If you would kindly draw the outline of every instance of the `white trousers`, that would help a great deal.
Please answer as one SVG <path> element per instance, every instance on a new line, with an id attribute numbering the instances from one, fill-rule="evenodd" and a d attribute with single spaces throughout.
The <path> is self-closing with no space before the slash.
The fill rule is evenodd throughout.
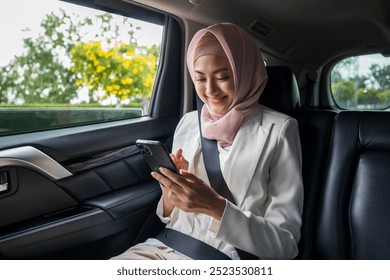
<path id="1" fill-rule="evenodd" d="M 111 258 L 111 260 L 190 260 L 192 259 L 168 247 L 151 244 L 140 243 L 130 248 L 123 253 L 115 257 Z"/>

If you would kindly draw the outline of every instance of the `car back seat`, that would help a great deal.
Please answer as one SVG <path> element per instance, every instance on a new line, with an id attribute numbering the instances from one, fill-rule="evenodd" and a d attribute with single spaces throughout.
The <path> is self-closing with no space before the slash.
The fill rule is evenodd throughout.
<path id="1" fill-rule="evenodd" d="M 260 102 L 269 107 L 290 115 L 298 120 L 302 145 L 303 161 L 303 177 L 305 192 L 302 232 L 299 248 L 299 254 L 297 258 L 308 259 L 390 259 L 390 112 L 359 112 L 347 111 L 336 114 L 335 112 L 306 109 L 300 109 L 296 101 L 297 92 L 293 73 L 286 67 L 267 67 L 269 75 L 269 81 Z"/>
<path id="2" fill-rule="evenodd" d="M 317 259 L 390 259 L 390 124 L 390 112 L 339 112 L 334 129 L 331 146 L 319 208 L 318 223 L 316 227 L 312 258 Z"/>
<path id="3" fill-rule="evenodd" d="M 299 247 L 298 259 L 310 259 L 312 248 L 312 238 L 316 223 L 317 213 L 326 162 L 328 154 L 330 139 L 336 113 L 331 111 L 323 111 L 311 109 L 300 109 L 300 102 L 299 91 L 294 73 L 288 67 L 280 66 L 267 66 L 268 78 L 267 84 L 259 101 L 262 104 L 270 108 L 294 117 L 298 122 L 299 126 L 302 150 L 302 157 L 303 161 L 302 172 L 304 187 L 304 199 L 303 222 L 301 230 L 301 238 L 298 245 Z"/>

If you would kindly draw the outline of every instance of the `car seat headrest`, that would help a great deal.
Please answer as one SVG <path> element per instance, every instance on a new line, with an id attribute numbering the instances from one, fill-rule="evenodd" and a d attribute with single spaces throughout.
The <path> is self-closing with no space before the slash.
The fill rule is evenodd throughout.
<path id="1" fill-rule="evenodd" d="M 290 68 L 283 66 L 267 66 L 268 80 L 263 92 L 258 102 L 270 108 L 288 115 L 292 115 L 294 111 L 300 107 L 300 98 L 298 85 L 294 74 Z"/>

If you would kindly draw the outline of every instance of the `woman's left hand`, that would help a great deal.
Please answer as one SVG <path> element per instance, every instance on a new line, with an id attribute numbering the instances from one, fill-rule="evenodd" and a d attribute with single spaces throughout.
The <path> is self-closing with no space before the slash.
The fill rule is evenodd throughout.
<path id="1" fill-rule="evenodd" d="M 180 170 L 180 174 L 175 173 L 165 168 L 160 168 L 161 174 L 157 172 L 152 172 L 152 176 L 166 188 L 168 189 L 168 198 L 174 206 L 186 212 L 190 212 L 206 214 L 218 220 L 220 220 L 224 211 L 226 203 L 225 199 L 217 193 L 202 180 L 192 173 L 184 170 Z"/>

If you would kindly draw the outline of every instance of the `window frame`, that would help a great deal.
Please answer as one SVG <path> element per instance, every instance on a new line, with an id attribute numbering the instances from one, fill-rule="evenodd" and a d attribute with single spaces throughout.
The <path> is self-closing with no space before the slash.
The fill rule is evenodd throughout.
<path id="1" fill-rule="evenodd" d="M 56 130 L 74 131 L 77 133 L 81 130 L 88 130 L 95 127 L 115 126 L 117 123 L 120 127 L 124 123 L 144 122 L 152 118 L 172 117 L 177 118 L 180 116 L 182 105 L 181 95 L 183 91 L 183 85 L 181 77 L 183 77 L 183 56 L 178 54 L 182 54 L 183 46 L 180 23 L 177 19 L 165 13 L 147 8 L 136 4 L 118 0 L 100 1 L 97 3 L 86 1 L 62 0 L 70 3 L 119 15 L 164 26 L 163 27 L 160 56 L 160 62 L 156 72 L 155 83 L 153 88 L 149 106 L 149 115 L 132 118 L 124 118 L 112 120 L 66 125 L 59 127 L 48 127 L 43 129 L 27 131 L 13 132 L 0 136 L 2 139 L 7 138 L 13 141 L 19 138 L 18 135 L 31 135 L 49 132 L 56 134 Z M 168 98 L 171 102 L 165 102 Z"/>
<path id="2" fill-rule="evenodd" d="M 364 111 L 362 110 L 371 111 L 390 111 L 390 106 L 383 109 L 371 109 L 365 108 L 361 109 L 357 108 L 345 108 L 340 106 L 336 101 L 333 94 L 332 89 L 332 72 L 338 63 L 339 63 L 343 60 L 353 57 L 365 56 L 370 55 L 382 55 L 385 57 L 390 57 L 388 54 L 388 50 L 380 50 L 374 51 L 367 52 L 363 52 L 353 53 L 346 55 L 340 56 L 333 60 L 324 67 L 322 71 L 323 75 L 321 75 L 321 84 L 319 100 L 320 100 L 320 107 L 329 108 L 333 110 L 338 112 L 343 111 Z"/>

